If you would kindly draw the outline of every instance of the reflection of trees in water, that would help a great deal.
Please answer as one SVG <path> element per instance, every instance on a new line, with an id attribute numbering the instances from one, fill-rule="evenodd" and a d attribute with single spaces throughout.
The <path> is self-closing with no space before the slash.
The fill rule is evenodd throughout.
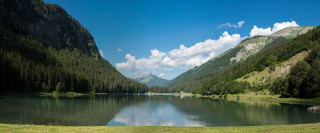
<path id="1" fill-rule="evenodd" d="M 146 96 L 120 95 L 95 95 L 93 96 L 84 96 L 71 98 L 65 97 L 55 97 L 57 98 L 49 97 L 9 97 L 1 99 L 0 104 L 0 123 L 25 124 L 43 124 L 66 125 L 93 125 L 97 126 L 100 125 L 104 125 L 113 118 L 115 114 L 119 112 L 123 107 L 133 104 L 135 104 L 146 101 Z"/>
<path id="2" fill-rule="evenodd" d="M 0 123 L 27 124 L 46 124 L 69 125 L 106 125 L 118 113 L 125 107 L 132 107 L 149 100 L 155 104 L 148 105 L 148 111 L 157 110 L 160 106 L 155 105 L 160 102 L 165 104 L 167 103 L 172 105 L 178 110 L 185 114 L 189 115 L 192 120 L 201 121 L 209 125 L 251 125 L 274 124 L 308 123 L 315 122 L 319 122 L 319 114 L 314 114 L 307 111 L 308 106 L 265 102 L 233 102 L 222 100 L 213 100 L 208 98 L 186 97 L 182 98 L 175 96 L 168 96 L 124 95 L 96 95 L 92 96 L 84 96 L 71 98 L 65 97 L 59 97 L 55 98 L 51 97 L 2 97 L 0 100 Z"/>
<path id="3" fill-rule="evenodd" d="M 240 102 L 220 100 L 214 100 L 206 98 L 196 98 L 197 100 L 190 98 L 186 98 L 179 100 L 172 100 L 168 99 L 170 103 L 175 105 L 181 111 L 187 114 L 196 115 L 200 118 L 197 119 L 203 120 L 205 123 L 215 125 L 255 125 L 278 124 L 306 123 L 319 122 L 319 117 L 307 112 L 306 107 L 308 106 L 277 103 L 263 102 Z"/>
<path id="4" fill-rule="evenodd" d="M 215 100 L 207 98 L 189 97 L 185 97 L 182 99 L 179 97 L 153 96 L 148 98 L 152 100 L 167 102 L 174 105 L 177 109 L 186 114 L 190 115 L 190 117 L 198 121 L 203 121 L 203 122 L 213 126 L 216 125 L 255 125 L 278 124 L 283 124 L 304 123 L 319 122 L 319 116 L 311 113 L 307 112 L 307 106 L 301 105 L 288 104 L 273 102 L 256 102 L 258 101 L 241 102 L 221 100 Z"/>

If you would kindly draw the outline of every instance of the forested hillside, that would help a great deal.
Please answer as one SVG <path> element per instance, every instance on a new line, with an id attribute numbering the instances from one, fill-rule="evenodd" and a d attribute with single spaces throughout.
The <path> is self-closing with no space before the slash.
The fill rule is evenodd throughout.
<path id="1" fill-rule="evenodd" d="M 0 9 L 0 91 L 44 91 L 48 92 L 55 91 L 66 92 L 64 91 L 87 92 L 103 92 L 138 93 L 147 91 L 147 86 L 127 78 L 122 75 L 107 61 L 101 57 L 93 38 L 87 29 L 82 26 L 60 6 L 53 4 L 47 4 L 40 0 L 1 0 Z"/>
<path id="2" fill-rule="evenodd" d="M 201 87 L 203 82 L 209 77 L 211 77 L 220 74 L 226 70 L 230 69 L 232 67 L 236 64 L 259 52 L 265 51 L 278 45 L 288 40 L 297 36 L 298 35 L 306 33 L 309 30 L 315 28 L 311 26 L 304 26 L 302 27 L 288 27 L 268 36 L 256 36 L 242 40 L 237 46 L 218 56 L 208 61 L 200 66 L 198 66 L 180 75 L 174 79 L 169 82 L 166 86 L 173 90 L 179 91 L 180 90 L 191 92 Z"/>
<path id="3" fill-rule="evenodd" d="M 254 56 L 251 56 L 244 61 L 236 65 L 230 69 L 221 74 L 206 79 L 201 88 L 196 91 L 204 95 L 208 95 L 215 94 L 219 95 L 224 94 L 234 94 L 241 93 L 245 91 L 260 91 L 266 89 L 270 90 L 271 94 L 279 94 L 285 97 L 290 97 L 311 98 L 320 96 L 320 80 L 319 76 L 320 70 L 320 26 L 314 29 L 303 35 L 299 35 L 295 38 L 279 44 L 271 48 L 266 49 L 260 52 Z M 290 69 L 290 73 L 286 76 L 284 78 L 280 77 L 277 78 L 272 81 L 265 84 L 251 84 L 245 81 L 241 82 L 236 80 L 254 71 L 258 72 L 262 71 L 268 67 L 270 68 L 270 72 L 274 71 L 273 67 L 285 61 L 287 61 L 292 57 L 305 51 L 311 51 L 304 60 L 300 61 L 294 66 Z"/>

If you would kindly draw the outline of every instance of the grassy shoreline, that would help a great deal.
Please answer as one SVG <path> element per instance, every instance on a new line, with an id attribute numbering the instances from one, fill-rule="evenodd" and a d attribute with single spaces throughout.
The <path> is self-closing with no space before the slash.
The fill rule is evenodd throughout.
<path id="1" fill-rule="evenodd" d="M 226 98 L 223 96 L 216 95 L 204 96 L 198 94 L 194 96 L 199 97 L 203 97 L 215 99 L 224 99 L 230 101 L 238 101 L 243 102 L 252 101 L 271 102 L 287 103 L 294 104 L 314 105 L 320 105 L 320 97 L 311 99 L 307 99 L 291 98 L 280 98 L 280 95 L 262 95 L 260 94 L 256 95 L 251 93 L 248 93 L 244 94 L 228 94 Z"/>
<path id="2" fill-rule="evenodd" d="M 311 99 L 288 98 L 280 98 L 280 95 L 259 94 L 256 94 L 252 92 L 251 93 L 239 94 L 228 94 L 226 98 L 224 96 L 214 95 L 205 96 L 198 94 L 186 93 L 180 94 L 182 93 L 157 93 L 149 92 L 147 93 L 140 93 L 142 94 L 136 93 L 124 93 L 122 94 L 137 95 L 167 95 L 180 96 L 184 96 L 189 97 L 187 96 L 202 97 L 216 99 L 221 99 L 231 101 L 239 101 L 244 102 L 249 101 L 253 101 L 274 102 L 287 103 L 294 104 L 315 105 L 320 105 L 320 97 Z M 33 93 L 19 93 L 15 94 L 11 93 L 8 95 L 32 95 L 47 96 L 51 96 L 55 97 L 60 96 L 65 96 L 72 97 L 88 95 L 101 95 L 116 94 L 114 93 L 88 93 L 68 92 L 54 92 L 50 93 L 46 92 L 35 92 Z"/>
<path id="3" fill-rule="evenodd" d="M 252 101 L 271 102 L 275 102 L 286 103 L 295 104 L 314 105 L 320 105 L 320 97 L 316 98 L 309 99 L 291 98 L 280 98 L 280 95 L 259 94 L 256 94 L 252 92 L 251 93 L 239 94 L 228 94 L 226 98 L 223 97 L 225 96 L 214 95 L 204 96 L 199 94 L 185 93 L 184 92 L 183 96 L 187 96 L 202 97 L 214 99 L 221 99 L 231 101 L 238 101 L 243 102 Z M 181 96 L 181 94 L 179 93 L 151 93 L 149 92 L 144 94 L 149 95 L 172 95 Z"/>
<path id="4" fill-rule="evenodd" d="M 224 126 L 214 127 L 178 127 L 156 126 L 113 126 L 109 127 L 105 126 L 56 126 L 34 125 L 26 125 L 4 124 L 0 124 L 0 132 L 13 133 L 17 132 L 22 133 L 35 132 L 33 133 L 42 132 L 81 132 L 119 132 L 123 133 L 138 132 L 153 132 L 151 133 L 158 132 L 175 132 L 173 133 L 180 132 L 245 132 L 243 133 L 252 132 L 306 132 L 310 133 L 315 132 L 320 132 L 320 123 L 312 123 L 310 124 L 305 124 L 283 125 L 275 125 L 253 126 L 228 126 L 222 127 Z"/>
<path id="5" fill-rule="evenodd" d="M 169 95 L 182 96 L 194 96 L 194 94 L 190 93 L 182 93 L 184 94 L 178 93 L 160 93 L 146 92 L 148 93 L 144 93 L 144 95 Z"/>

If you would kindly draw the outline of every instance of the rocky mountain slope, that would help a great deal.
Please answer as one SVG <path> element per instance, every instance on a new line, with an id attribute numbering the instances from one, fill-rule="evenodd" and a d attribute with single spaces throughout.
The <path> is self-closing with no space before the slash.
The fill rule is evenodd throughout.
<path id="1" fill-rule="evenodd" d="M 256 54 L 261 51 L 264 51 L 275 46 L 284 42 L 289 39 L 294 37 L 305 33 L 315 27 L 309 26 L 305 26 L 301 27 L 288 27 L 270 35 L 266 36 L 256 36 L 242 40 L 238 45 L 222 54 L 212 59 L 205 63 L 200 66 L 196 66 L 196 67 L 180 75 L 174 79 L 169 82 L 166 86 L 174 90 L 180 90 L 191 91 L 195 89 L 200 88 L 205 79 L 212 76 L 219 74 L 235 65 L 236 64 L 244 60 L 250 56 Z"/>
<path id="2" fill-rule="evenodd" d="M 273 47 L 270 47 L 268 43 L 263 49 L 256 54 L 238 63 L 231 68 L 218 75 L 212 76 L 206 79 L 199 90 L 198 88 L 195 92 L 205 95 L 210 95 L 214 94 L 219 95 L 236 94 L 250 92 L 268 94 L 266 93 L 274 94 L 278 94 L 284 97 L 313 98 L 320 97 L 320 75 L 319 77 L 320 69 L 320 28 L 319 26 L 303 34 L 301 34 L 294 38 L 277 44 L 278 45 L 272 44 L 275 40 L 271 43 Z"/>
<path id="3" fill-rule="evenodd" d="M 275 37 L 281 37 L 290 38 L 288 39 L 294 38 L 298 35 L 301 35 L 306 33 L 311 30 L 315 28 L 314 26 L 302 26 L 300 27 L 288 27 L 281 30 L 277 32 L 270 35 L 268 36 Z"/>
<path id="4" fill-rule="evenodd" d="M 277 65 L 275 65 L 268 67 L 261 71 L 255 71 L 248 73 L 240 78 L 237 79 L 238 82 L 243 82 L 245 81 L 253 85 L 254 84 L 264 84 L 271 83 L 277 78 L 282 77 L 280 78 L 284 78 L 290 73 L 290 69 L 294 66 L 300 61 L 302 61 L 308 56 L 309 52 L 308 51 L 304 51 L 300 53 L 299 53 L 287 60 Z"/>
<path id="5" fill-rule="evenodd" d="M 150 87 L 153 86 L 163 86 L 169 82 L 169 80 L 163 79 L 157 76 L 153 75 L 149 72 L 141 72 L 143 73 L 138 73 L 131 76 L 130 78 L 141 83 L 143 83 Z"/>

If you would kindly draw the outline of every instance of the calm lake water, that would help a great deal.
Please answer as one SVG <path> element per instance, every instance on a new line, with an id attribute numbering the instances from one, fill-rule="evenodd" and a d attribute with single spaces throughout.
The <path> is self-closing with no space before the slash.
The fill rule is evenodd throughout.
<path id="1" fill-rule="evenodd" d="M 77 126 L 242 126 L 255 125 L 286 124 L 309 123 L 320 122 L 320 114 L 306 111 L 309 106 L 301 105 L 286 104 L 274 102 L 240 102 L 220 100 L 215 100 L 206 98 L 188 97 L 161 95 L 95 95 L 93 96 L 67 97 L 35 96 L 10 96 L 0 97 L 0 123 L 15 124 L 35 124 L 54 125 Z"/>

